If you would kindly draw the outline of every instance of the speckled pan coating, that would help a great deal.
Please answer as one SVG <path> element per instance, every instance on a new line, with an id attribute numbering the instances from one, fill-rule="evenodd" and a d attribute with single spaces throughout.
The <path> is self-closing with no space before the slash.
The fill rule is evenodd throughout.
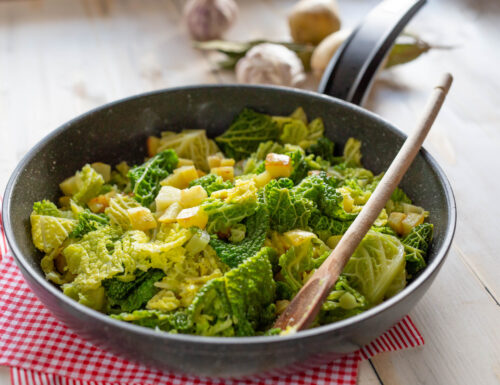
<path id="1" fill-rule="evenodd" d="M 59 289 L 45 280 L 39 265 L 41 253 L 35 250 L 31 240 L 29 218 L 33 202 L 43 199 L 55 200 L 59 197 L 58 183 L 88 162 L 101 161 L 115 164 L 122 160 L 139 163 L 145 158 L 145 137 L 168 129 L 205 128 L 212 137 L 224 131 L 244 106 L 275 115 L 291 113 L 297 106 L 302 106 L 310 118 L 323 117 L 327 135 L 340 150 L 347 138 L 352 136 L 363 140 L 362 154 L 365 167 L 377 172 L 385 170 L 402 144 L 405 135 L 388 122 L 354 105 L 314 93 L 283 88 L 254 86 L 201 86 L 170 89 L 127 98 L 90 111 L 55 130 L 30 150 L 17 167 L 8 183 L 3 202 L 4 224 L 8 242 L 18 265 L 32 290 L 55 316 L 84 338 L 121 356 L 163 369 L 211 377 L 240 377 L 282 369 L 298 362 L 305 365 L 355 350 L 375 338 L 409 312 L 430 286 L 444 260 L 452 241 L 456 220 L 455 200 L 449 183 L 435 160 L 423 149 L 402 181 L 402 187 L 413 199 L 431 212 L 430 220 L 435 226 L 435 236 L 430 252 L 428 267 L 398 295 L 368 311 L 346 320 L 284 337 L 213 338 L 163 333 L 118 321 L 83 306 L 63 295 Z"/>

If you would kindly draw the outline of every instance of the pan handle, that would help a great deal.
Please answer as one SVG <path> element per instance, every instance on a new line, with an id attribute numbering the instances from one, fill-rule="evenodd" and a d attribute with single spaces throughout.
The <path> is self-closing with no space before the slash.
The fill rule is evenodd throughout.
<path id="1" fill-rule="evenodd" d="M 338 50 L 331 60 L 320 82 L 318 92 L 326 94 L 358 105 L 362 104 L 371 86 L 377 72 L 397 37 L 409 21 L 426 2 L 426 0 L 385 0 L 375 7 L 358 26 Z"/>

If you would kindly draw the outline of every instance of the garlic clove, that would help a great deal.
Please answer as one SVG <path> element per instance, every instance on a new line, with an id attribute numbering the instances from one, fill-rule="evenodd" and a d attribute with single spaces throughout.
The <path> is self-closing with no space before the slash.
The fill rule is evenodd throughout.
<path id="1" fill-rule="evenodd" d="M 189 0 L 184 9 L 184 18 L 190 34 L 193 39 L 200 41 L 204 41 L 221 38 L 224 33 L 231 27 L 237 17 L 238 7 L 234 0 Z"/>
<path id="2" fill-rule="evenodd" d="M 305 80 L 305 75 L 303 66 L 301 61 L 295 53 L 286 47 L 276 44 L 264 43 L 255 46 L 247 52 L 245 56 L 239 60 L 236 66 L 236 78 L 239 83 L 256 84 L 268 84 L 293 87 L 297 87 L 303 84 Z"/>

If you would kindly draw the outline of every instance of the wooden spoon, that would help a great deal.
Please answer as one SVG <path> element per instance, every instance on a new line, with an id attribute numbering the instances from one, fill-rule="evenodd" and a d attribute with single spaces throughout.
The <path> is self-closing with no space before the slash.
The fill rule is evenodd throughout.
<path id="1" fill-rule="evenodd" d="M 442 105 L 452 82 L 452 75 L 444 74 L 443 78 L 435 88 L 415 129 L 408 137 L 367 203 L 343 236 L 338 244 L 329 256 L 301 289 L 275 323 L 274 327 L 284 331 L 291 326 L 293 332 L 307 328 L 316 317 L 322 305 L 351 256 L 378 216 L 393 192 L 410 166 L 422 145 Z"/>

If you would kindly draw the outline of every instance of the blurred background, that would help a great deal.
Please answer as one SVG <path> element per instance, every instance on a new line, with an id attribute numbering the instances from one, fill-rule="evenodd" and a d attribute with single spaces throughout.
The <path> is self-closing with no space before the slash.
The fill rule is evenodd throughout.
<path id="1" fill-rule="evenodd" d="M 497 383 L 500 376 L 499 323 L 498 301 L 500 294 L 496 240 L 500 213 L 498 208 L 500 133 L 500 0 L 434 0 L 429 2 L 408 26 L 408 31 L 433 48 L 410 61 L 381 71 L 364 106 L 406 130 L 411 129 L 411 124 L 422 108 L 428 94 L 442 72 L 451 71 L 456 79 L 445 106 L 431 132 L 426 145 L 450 178 L 458 202 L 459 223 L 453 249 L 441 274 L 427 296 L 411 314 L 426 339 L 424 350 L 413 350 L 377 356 L 362 369 L 360 383 L 447 384 Z M 10 174 L 26 151 L 45 135 L 66 121 L 99 105 L 134 94 L 170 87 L 197 84 L 253 81 L 248 71 L 237 76 L 234 70 L 220 69 L 220 61 L 228 58 L 217 52 L 195 48 L 185 14 L 186 1 L 180 0 L 80 0 L 10 1 L 0 0 L 0 192 L 4 189 Z M 248 0 L 237 2 L 237 17 L 228 16 L 230 28 L 221 36 L 228 41 L 247 42 L 257 39 L 285 42 L 292 42 L 288 18 L 297 2 L 290 0 Z M 338 0 L 338 13 L 342 30 L 355 27 L 378 2 L 374 0 Z M 297 84 L 284 84 L 314 89 L 318 86 L 318 76 L 300 69 L 305 77 Z"/>

